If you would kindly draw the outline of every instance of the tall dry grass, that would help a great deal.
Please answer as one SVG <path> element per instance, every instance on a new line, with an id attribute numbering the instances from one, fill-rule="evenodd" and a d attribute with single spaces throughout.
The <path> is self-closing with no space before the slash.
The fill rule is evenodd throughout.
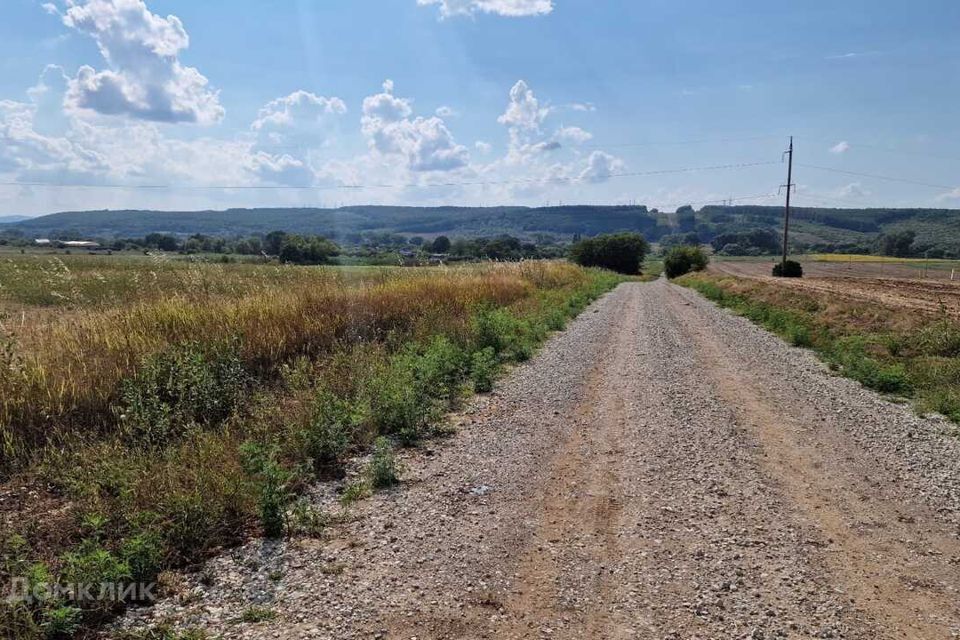
<path id="1" fill-rule="evenodd" d="M 237 340 L 244 366 L 258 378 L 270 378 L 282 364 L 301 356 L 313 359 L 339 345 L 361 342 L 399 340 L 442 333 L 452 336 L 466 330 L 471 311 L 481 305 L 508 306 L 531 296 L 537 290 L 582 284 L 586 272 L 565 263 L 520 263 L 427 270 L 383 270 L 367 273 L 364 278 L 346 281 L 333 270 L 303 270 L 297 277 L 260 282 L 246 294 L 226 293 L 216 285 L 149 296 L 147 300 L 119 306 L 97 306 L 68 310 L 19 330 L 0 351 L 0 442 L 2 449 L 0 468 L 8 470 L 30 458 L 30 453 L 68 436 L 98 437 L 118 429 L 114 406 L 121 382 L 133 375 L 146 358 L 179 344 L 193 341 L 208 344 Z M 199 282 L 215 281 L 221 271 L 211 265 L 211 271 L 196 277 Z"/>

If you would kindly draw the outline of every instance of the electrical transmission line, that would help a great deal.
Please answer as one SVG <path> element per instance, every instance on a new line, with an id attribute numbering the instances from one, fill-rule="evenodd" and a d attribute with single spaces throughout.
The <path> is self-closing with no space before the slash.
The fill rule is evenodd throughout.
<path id="1" fill-rule="evenodd" d="M 110 189 L 151 190 L 309 190 L 316 191 L 335 190 L 400 189 L 423 189 L 443 187 L 482 186 L 493 186 L 517 184 L 566 184 L 594 181 L 596 177 L 583 175 L 567 177 L 512 179 L 482 181 L 458 181 L 431 183 L 379 184 L 309 185 L 305 186 L 287 185 L 198 185 L 148 184 L 132 185 L 103 183 L 27 182 L 16 181 L 0 182 L 0 186 L 17 187 Z M 736 170 L 778 164 L 773 161 L 751 162 L 633 172 L 611 173 L 600 177 L 604 178 L 643 177 L 699 172 L 703 171 Z"/>
<path id="2" fill-rule="evenodd" d="M 851 171 L 828 167 L 798 163 L 797 166 L 810 169 L 859 177 L 863 177 L 893 182 L 896 182 L 938 189 L 942 189 L 951 190 L 957 187 L 914 180 L 905 178 L 894 177 L 875 174 Z"/>

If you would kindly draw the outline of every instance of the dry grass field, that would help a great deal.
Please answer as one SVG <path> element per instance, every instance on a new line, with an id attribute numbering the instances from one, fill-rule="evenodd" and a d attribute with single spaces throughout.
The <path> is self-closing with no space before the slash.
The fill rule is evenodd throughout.
<path id="1" fill-rule="evenodd" d="M 454 268 L 333 268 L 189 262 L 145 257 L 23 255 L 0 259 L 0 450 L 0 580 L 30 574 L 45 582 L 118 583 L 152 581 L 165 569 L 195 562 L 217 549 L 259 532 L 272 537 L 319 525 L 320 517 L 294 505 L 301 490 L 316 480 L 337 476 L 350 456 L 374 450 L 370 468 L 343 498 L 352 501 L 396 480 L 392 447 L 414 445 L 431 434 L 445 412 L 472 391 L 487 391 L 503 366 L 529 358 L 540 342 L 621 280 L 612 274 L 556 262 L 467 265 Z M 94 625 L 122 609 L 122 602 L 85 609 L 54 600 L 33 606 L 11 605 L 0 611 L 0 636 L 18 638 L 48 637 L 52 625 L 75 630 Z"/>

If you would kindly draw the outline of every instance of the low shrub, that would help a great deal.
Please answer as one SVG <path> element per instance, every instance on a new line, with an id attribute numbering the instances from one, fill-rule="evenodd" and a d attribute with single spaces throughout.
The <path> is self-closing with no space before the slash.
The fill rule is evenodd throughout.
<path id="1" fill-rule="evenodd" d="M 368 470 L 369 480 L 373 488 L 377 489 L 390 487 L 399 483 L 399 469 L 390 440 L 380 436 L 374 443 L 374 449 Z"/>
<path id="2" fill-rule="evenodd" d="M 50 607 L 42 612 L 40 627 L 45 638 L 65 638 L 72 637 L 80 630 L 83 618 L 83 611 L 76 607 L 65 605 Z"/>
<path id="3" fill-rule="evenodd" d="M 122 382 L 118 409 L 123 427 L 130 441 L 140 446 L 159 447 L 178 437 L 192 425 L 212 426 L 220 423 L 233 412 L 239 402 L 248 379 L 239 357 L 236 345 L 224 344 L 207 347 L 198 343 L 187 343 L 147 358 L 134 376 Z"/>
<path id="4" fill-rule="evenodd" d="M 314 401 L 309 423 L 299 433 L 299 447 L 306 455 L 318 475 L 329 475 L 339 471 L 342 460 L 352 445 L 365 415 L 350 399 L 343 399 L 325 388 L 319 390 Z"/>
<path id="5" fill-rule="evenodd" d="M 494 381 L 498 370 L 498 365 L 495 352 L 492 347 L 487 347 L 471 354 L 470 371 L 470 377 L 473 382 L 475 392 L 484 393 L 490 392 L 493 388 Z"/>
<path id="6" fill-rule="evenodd" d="M 791 260 L 787 260 L 784 262 L 779 262 L 773 265 L 772 274 L 775 277 L 781 277 L 798 278 L 802 277 L 803 273 L 802 265 L 799 262 Z"/>
<path id="7" fill-rule="evenodd" d="M 491 347 L 501 360 L 508 360 L 512 359 L 522 361 L 529 359 L 533 351 L 531 340 L 529 323 L 518 318 L 506 309 L 482 309 L 474 316 L 473 323 L 474 343 L 476 348 L 480 350 Z"/>
<path id="8" fill-rule="evenodd" d="M 264 535 L 269 538 L 277 538 L 282 536 L 286 527 L 286 511 L 294 497 L 290 486 L 295 477 L 294 473 L 282 466 L 277 459 L 278 449 L 277 445 L 266 445 L 247 441 L 241 447 L 241 453 L 245 470 L 259 482 L 259 512 Z"/>

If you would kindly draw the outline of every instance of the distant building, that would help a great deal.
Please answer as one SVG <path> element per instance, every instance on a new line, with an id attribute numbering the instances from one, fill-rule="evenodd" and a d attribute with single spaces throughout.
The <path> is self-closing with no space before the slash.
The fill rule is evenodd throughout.
<path id="1" fill-rule="evenodd" d="M 101 247 L 100 243 L 93 241 L 64 241 L 59 243 L 62 247 L 72 249 L 86 249 L 93 250 L 100 249 Z"/>
<path id="2" fill-rule="evenodd" d="M 68 241 L 52 240 L 44 238 L 34 239 L 34 246 L 41 247 L 54 247 L 60 249 L 72 249 L 94 251 L 98 251 L 108 249 L 95 241 Z"/>

